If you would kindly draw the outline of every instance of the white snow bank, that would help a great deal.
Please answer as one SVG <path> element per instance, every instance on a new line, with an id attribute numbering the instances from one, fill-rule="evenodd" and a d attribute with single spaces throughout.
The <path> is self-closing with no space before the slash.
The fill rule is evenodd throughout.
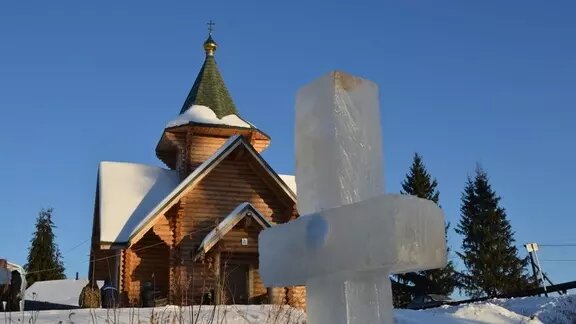
<path id="1" fill-rule="evenodd" d="M 81 279 L 77 280 L 69 279 L 65 279 L 61 280 L 52 280 L 35 282 L 25 291 L 25 299 L 63 305 L 78 306 L 78 301 L 82 288 L 88 283 L 88 279 Z M 97 281 L 98 287 L 103 286 L 103 281 Z"/>
<path id="2" fill-rule="evenodd" d="M 410 310 L 395 310 L 395 324 L 405 324 L 426 323 L 433 324 L 456 323 L 486 323 L 495 324 L 522 323 L 526 322 L 528 318 L 512 312 L 504 308 L 491 304 L 471 304 L 455 307 L 441 308 L 418 311 Z M 542 323 L 537 320 L 530 323 Z"/>
<path id="3" fill-rule="evenodd" d="M 219 306 L 215 308 L 206 305 L 200 308 L 196 305 L 191 312 L 190 307 L 181 307 L 171 306 L 159 308 L 126 308 L 114 310 L 98 309 L 94 310 L 84 309 L 57 311 L 40 311 L 37 316 L 37 320 L 32 322 L 38 324 L 71 323 L 92 323 L 95 317 L 98 323 L 116 323 L 123 324 L 134 323 L 149 324 L 154 319 L 153 323 L 213 324 L 217 323 L 228 324 L 246 324 L 267 323 L 290 324 L 305 324 L 305 313 L 293 308 L 268 305 L 241 305 Z M 31 316 L 35 316 L 31 311 L 12 315 L 15 321 L 24 317 L 23 323 L 28 323 Z"/>
<path id="4" fill-rule="evenodd" d="M 128 241 L 130 235 L 134 229 L 159 202 L 163 199 L 180 183 L 179 172 L 146 165 L 121 162 L 101 162 L 99 170 L 99 197 L 100 219 L 100 241 L 109 243 L 116 242 L 123 243 Z"/>
<path id="5" fill-rule="evenodd" d="M 555 298 L 537 297 L 532 297 L 509 299 L 496 299 L 491 302 L 522 315 L 537 318 L 544 323 L 576 323 L 576 295 L 569 295 Z"/>
<path id="6" fill-rule="evenodd" d="M 495 300 L 456 306 L 445 306 L 438 308 L 418 311 L 412 310 L 394 310 L 395 324 L 413 324 L 417 323 L 438 324 L 470 323 L 479 324 L 483 323 L 498 324 L 526 323 L 535 324 L 543 323 L 570 324 L 576 323 L 576 295 L 551 298 L 532 297 L 504 300 Z M 304 313 L 292 308 L 267 305 L 232 305 L 215 307 L 205 306 L 199 311 L 199 307 L 194 307 L 193 312 L 195 317 L 199 313 L 201 317 L 197 324 L 216 323 L 237 324 L 270 323 L 301 324 L 305 323 L 306 317 Z M 181 308 L 171 306 L 160 308 L 132 309 L 120 309 L 116 311 L 117 319 L 109 322 L 122 323 L 130 323 L 134 322 L 149 323 L 153 311 L 157 321 L 163 323 L 172 323 L 173 317 L 182 314 L 185 323 L 190 323 L 190 308 Z M 41 311 L 38 316 L 37 324 L 69 323 L 69 317 L 71 313 L 71 323 L 89 323 L 91 318 L 90 310 L 64 310 L 62 311 Z M 109 317 L 114 316 L 114 312 L 107 313 L 105 309 L 95 310 L 95 316 L 103 322 Z M 24 312 L 24 322 L 27 323 L 32 313 Z M 210 320 L 214 310 L 214 321 Z M 50 293 L 62 289 L 59 287 Z M 77 294 L 74 297 L 77 303 Z"/>
<path id="7" fill-rule="evenodd" d="M 445 306 L 437 308 L 419 311 L 407 310 L 395 310 L 395 317 L 398 324 L 427 323 L 506 323 L 531 323 L 535 324 L 540 323 L 571 324 L 576 323 L 576 295 L 547 298 L 543 297 L 530 297 L 506 299 L 493 299 L 488 301 L 454 306 Z"/>
<path id="8" fill-rule="evenodd" d="M 279 174 L 278 176 L 282 179 L 287 186 L 296 194 L 297 194 L 297 189 L 295 176 L 293 175 L 289 175 Z"/>
<path id="9" fill-rule="evenodd" d="M 213 110 L 206 106 L 200 105 L 193 105 L 187 110 L 175 119 L 169 122 L 166 126 L 166 128 L 184 125 L 193 122 L 205 124 L 225 125 L 230 126 L 247 128 L 251 128 L 252 126 L 234 114 L 228 115 L 221 118 L 221 119 L 217 117 Z"/>

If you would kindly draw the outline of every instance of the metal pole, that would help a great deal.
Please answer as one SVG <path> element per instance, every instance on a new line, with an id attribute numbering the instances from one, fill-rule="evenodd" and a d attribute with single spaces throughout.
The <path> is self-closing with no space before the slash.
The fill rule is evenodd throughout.
<path id="1" fill-rule="evenodd" d="M 542 272 L 544 278 L 549 284 L 549 285 L 553 286 L 554 284 L 544 272 Z M 559 292 L 558 290 L 558 294 L 561 295 L 565 294 L 564 292 L 560 290 Z"/>
<path id="2" fill-rule="evenodd" d="M 533 255 L 533 252 L 529 252 L 530 261 L 533 273 L 533 279 L 535 283 L 539 286 L 539 283 L 538 276 L 537 272 Z M 541 296 L 540 292 L 538 295 L 539 296 Z"/>
<path id="3" fill-rule="evenodd" d="M 539 261 L 536 251 L 534 253 L 536 260 L 537 265 L 541 279 L 544 291 L 545 298 L 546 297 L 548 297 L 546 286 L 546 284 L 543 277 L 542 273 L 542 269 L 540 264 Z"/>

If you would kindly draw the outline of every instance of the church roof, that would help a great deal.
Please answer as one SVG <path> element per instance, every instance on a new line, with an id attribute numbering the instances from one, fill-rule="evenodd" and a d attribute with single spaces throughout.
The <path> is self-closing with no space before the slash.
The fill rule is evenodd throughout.
<path id="1" fill-rule="evenodd" d="M 142 164 L 133 163 L 104 161 L 100 163 L 98 175 L 97 205 L 100 228 L 100 242 L 107 243 L 126 242 L 135 227 L 144 219 L 151 209 L 155 206 L 180 183 L 179 172 Z"/>
<path id="2" fill-rule="evenodd" d="M 138 239 L 139 235 L 144 233 L 153 226 L 158 216 L 177 201 L 187 190 L 192 188 L 238 147 L 244 148 L 267 172 L 276 181 L 289 197 L 295 201 L 295 189 L 289 176 L 278 176 L 256 150 L 240 136 L 236 135 L 232 137 L 217 151 L 181 182 L 177 171 L 139 164 L 120 162 L 104 162 L 100 163 L 97 191 L 96 212 L 100 222 L 100 244 L 104 246 L 123 245 L 135 243 Z"/>
<path id="3" fill-rule="evenodd" d="M 245 217 L 251 217 L 264 228 L 268 228 L 273 225 L 254 207 L 249 202 L 244 202 L 239 205 L 224 218 L 212 231 L 208 233 L 202 241 L 196 252 L 196 257 L 206 253 Z"/>
<path id="4" fill-rule="evenodd" d="M 238 115 L 237 109 L 218 69 L 214 55 L 217 45 L 210 35 L 209 38 L 205 41 L 204 46 L 206 53 L 205 60 L 187 97 L 181 109 L 180 114 L 186 112 L 191 106 L 195 105 L 206 106 L 211 108 L 218 118 L 233 114 Z"/>
<path id="5" fill-rule="evenodd" d="M 282 179 L 295 194 L 297 194 L 297 189 L 296 180 L 294 175 L 290 175 L 281 174 L 277 175 Z"/>

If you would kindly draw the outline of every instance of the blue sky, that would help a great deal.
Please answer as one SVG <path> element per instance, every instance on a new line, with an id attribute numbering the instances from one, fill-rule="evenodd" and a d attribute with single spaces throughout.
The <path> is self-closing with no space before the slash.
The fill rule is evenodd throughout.
<path id="1" fill-rule="evenodd" d="M 50 2 L 14 1 L 0 3 L 0 229 L 0 256 L 24 264 L 36 216 L 41 207 L 54 207 L 57 239 L 64 256 L 68 274 L 87 274 L 88 243 L 74 247 L 90 238 L 97 168 L 100 160 L 129 161 L 160 165 L 153 152 L 166 122 L 177 115 L 203 61 L 202 43 L 206 36 L 206 22 L 211 18 L 217 23 L 214 37 L 220 46 L 215 56 L 241 115 L 272 136 L 272 145 L 263 155 L 279 173 L 294 173 L 293 138 L 295 94 L 299 87 L 335 68 L 376 81 L 380 88 L 387 191 L 398 192 L 415 151 L 422 154 L 430 172 L 438 179 L 441 203 L 452 226 L 458 223 L 461 190 L 478 161 L 486 170 L 509 215 L 518 244 L 534 241 L 544 244 L 576 243 L 574 201 L 576 177 L 572 165 L 575 158 L 576 82 L 575 4 L 569 1 L 541 2 L 404 1 L 395 3 L 380 1 L 287 1 L 280 3 L 265 1 L 146 1 Z M 574 280 L 575 262 L 542 261 L 543 267 L 555 282 Z M 576 247 L 542 247 L 541 260 L 576 259 Z M 452 249 L 458 249 L 461 241 L 451 228 L 449 235 Z"/>

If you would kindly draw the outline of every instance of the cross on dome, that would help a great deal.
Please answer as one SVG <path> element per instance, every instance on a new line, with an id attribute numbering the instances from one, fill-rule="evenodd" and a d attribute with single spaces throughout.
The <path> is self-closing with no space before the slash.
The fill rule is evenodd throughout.
<path id="1" fill-rule="evenodd" d="M 211 35 L 213 30 L 214 30 L 215 23 L 211 20 L 207 23 L 208 27 L 209 35 Z"/>

